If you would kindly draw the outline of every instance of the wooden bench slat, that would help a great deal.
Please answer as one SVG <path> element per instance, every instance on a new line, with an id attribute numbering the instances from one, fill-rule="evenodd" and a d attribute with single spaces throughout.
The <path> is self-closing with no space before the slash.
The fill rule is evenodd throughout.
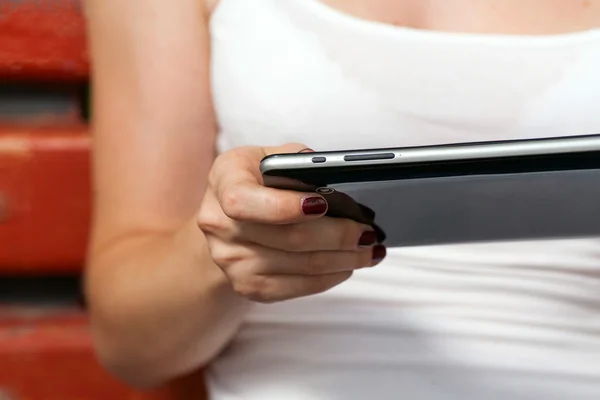
<path id="1" fill-rule="evenodd" d="M 88 78 L 89 65 L 86 46 L 85 21 L 79 0 L 20 0 L 0 1 L 0 80 L 47 81 L 84 81 Z"/>
<path id="2" fill-rule="evenodd" d="M 155 390 L 143 392 L 132 390 L 108 375 L 97 362 L 93 352 L 87 317 L 84 312 L 76 308 L 55 308 L 43 306 L 0 306 L 0 399 L 23 400 L 173 400 L 203 399 L 202 392 L 171 390 L 169 386 Z"/>
<path id="3" fill-rule="evenodd" d="M 80 270 L 84 259 L 89 227 L 91 198 L 89 157 L 90 139 L 84 126 L 59 128 L 0 128 L 0 244 L 0 274 L 64 273 Z"/>
<path id="4" fill-rule="evenodd" d="M 0 392 L 7 398 L 13 400 L 29 399 L 62 400 L 129 399 L 130 390 L 114 380 L 98 365 L 93 354 L 87 318 L 82 311 L 72 308 L 51 308 L 42 306 L 12 307 L 0 307 Z"/>

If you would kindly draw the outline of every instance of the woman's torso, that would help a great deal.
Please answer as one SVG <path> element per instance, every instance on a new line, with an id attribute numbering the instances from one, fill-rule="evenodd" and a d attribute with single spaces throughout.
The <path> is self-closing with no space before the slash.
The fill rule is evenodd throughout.
<path id="1" fill-rule="evenodd" d="M 476 2 L 483 11 L 456 11 L 461 24 L 454 24 L 439 7 L 468 5 L 468 0 L 427 1 L 437 12 L 426 12 L 408 2 L 371 1 L 369 10 L 360 8 L 361 2 L 327 0 L 348 12 L 387 23 L 369 22 L 313 0 L 222 0 L 211 19 L 214 102 L 220 128 L 219 145 L 221 150 L 245 144 L 279 144 L 298 140 L 317 149 L 393 146 L 595 133 L 600 131 L 600 30 L 572 33 L 600 26 L 599 2 L 537 0 L 519 3 L 537 4 L 537 13 L 524 4 L 520 12 L 484 8 L 500 4 L 491 0 Z M 208 376 L 213 399 L 394 399 L 600 399 L 600 239 L 447 246 L 390 250 L 388 259 L 376 268 L 356 273 L 352 280 L 325 294 L 286 303 L 254 306 L 235 340 L 211 367 Z M 515 15 L 544 22 L 528 25 L 521 21 L 499 23 L 494 15 Z M 430 32 L 390 25 L 394 23 L 467 33 Z M 500 35 L 503 24 L 509 33 L 556 34 L 551 36 Z M 492 35 L 483 35 L 477 21 L 487 19 Z M 399 10 L 377 8 L 385 3 L 406 6 Z M 513 0 L 501 4 L 519 4 Z"/>

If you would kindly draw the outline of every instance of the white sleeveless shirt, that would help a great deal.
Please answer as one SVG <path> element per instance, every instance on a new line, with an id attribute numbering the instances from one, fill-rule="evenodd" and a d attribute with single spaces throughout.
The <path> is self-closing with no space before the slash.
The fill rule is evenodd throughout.
<path id="1" fill-rule="evenodd" d="M 376 268 L 357 272 L 350 281 L 322 295 L 271 305 L 254 305 L 238 335 L 207 371 L 212 400 L 361 400 L 365 399 L 482 400 L 558 400 L 600 399 L 600 239 L 421 247 L 390 249 L 386 260 Z M 211 20 L 214 101 L 220 127 L 219 150 L 242 145 L 274 145 L 300 141 L 318 150 L 394 146 L 600 133 L 600 30 L 548 36 L 477 35 L 419 31 L 353 18 L 314 0 L 222 0 Z"/>

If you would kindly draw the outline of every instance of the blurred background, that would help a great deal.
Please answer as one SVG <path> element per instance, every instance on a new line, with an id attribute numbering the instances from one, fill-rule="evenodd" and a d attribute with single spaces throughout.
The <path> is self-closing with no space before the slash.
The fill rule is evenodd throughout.
<path id="1" fill-rule="evenodd" d="M 133 391 L 111 378 L 97 363 L 93 354 L 85 310 L 81 294 L 80 275 L 83 267 L 90 215 L 90 198 L 89 165 L 90 137 L 88 133 L 89 109 L 89 65 L 86 47 L 85 24 L 79 0 L 0 0 L 0 400 L 42 400 L 203 399 L 200 373 L 151 392 Z"/>

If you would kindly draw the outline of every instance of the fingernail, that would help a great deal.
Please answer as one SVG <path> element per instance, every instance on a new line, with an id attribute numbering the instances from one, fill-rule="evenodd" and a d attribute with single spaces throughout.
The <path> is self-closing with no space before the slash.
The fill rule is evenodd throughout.
<path id="1" fill-rule="evenodd" d="M 309 148 L 305 148 L 305 149 L 299 151 L 298 153 L 310 153 L 314 152 L 314 150 Z"/>
<path id="2" fill-rule="evenodd" d="M 321 197 L 316 196 L 314 197 L 307 197 L 302 200 L 301 206 L 302 210 L 305 215 L 318 215 L 323 214 L 328 210 L 328 205 L 325 199 Z"/>
<path id="3" fill-rule="evenodd" d="M 366 231 L 364 232 L 363 232 L 360 238 L 358 243 L 359 247 L 369 247 L 377 243 L 377 235 L 375 231 Z"/>
<path id="4" fill-rule="evenodd" d="M 385 246 L 381 245 L 378 245 L 373 248 L 372 259 L 372 265 L 375 265 L 382 261 L 385 257 L 387 253 Z"/>

